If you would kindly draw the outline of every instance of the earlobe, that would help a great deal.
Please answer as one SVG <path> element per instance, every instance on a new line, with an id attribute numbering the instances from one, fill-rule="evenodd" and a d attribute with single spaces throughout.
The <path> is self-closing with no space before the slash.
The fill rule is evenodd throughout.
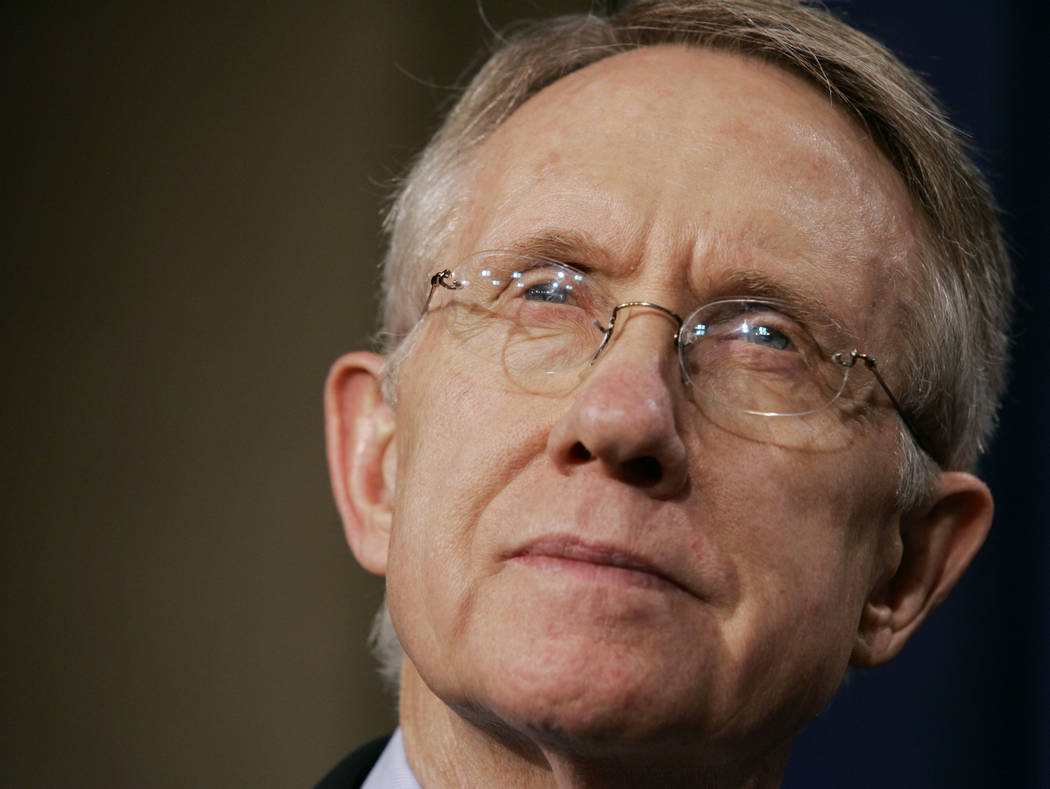
<path id="1" fill-rule="evenodd" d="M 378 575 L 385 574 L 392 515 L 392 498 L 396 475 L 396 450 L 394 413 L 381 397 L 380 385 L 384 359 L 373 353 L 355 352 L 343 356 L 332 365 L 325 386 L 325 412 L 327 457 L 333 493 L 344 527 L 346 538 L 358 562 L 367 570 Z"/>
<path id="2" fill-rule="evenodd" d="M 914 510 L 901 516 L 899 537 L 895 535 L 893 548 L 898 558 L 890 572 L 876 585 L 865 604 L 851 661 L 856 666 L 875 667 L 895 657 L 918 627 L 947 596 L 982 545 L 990 526 L 994 507 L 989 489 L 973 475 L 962 472 L 943 472 L 924 503 Z"/>

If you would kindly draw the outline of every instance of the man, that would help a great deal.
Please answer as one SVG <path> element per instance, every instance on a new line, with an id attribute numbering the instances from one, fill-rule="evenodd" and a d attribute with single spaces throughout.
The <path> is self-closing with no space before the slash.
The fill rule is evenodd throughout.
<path id="1" fill-rule="evenodd" d="M 525 28 L 504 42 L 470 85 L 406 181 L 391 216 L 384 305 L 385 356 L 354 352 L 335 362 L 326 387 L 328 453 L 335 496 L 351 548 L 364 568 L 387 578 L 387 604 L 378 621 L 378 650 L 400 683 L 400 729 L 389 742 L 340 765 L 325 785 L 406 786 L 778 786 L 796 733 L 827 704 L 850 666 L 872 667 L 890 660 L 953 586 L 985 538 L 993 514 L 990 492 L 970 471 L 990 433 L 1003 383 L 1011 280 L 990 196 L 925 87 L 881 47 L 820 10 L 790 2 L 643 2 L 611 17 L 566 18 Z"/>

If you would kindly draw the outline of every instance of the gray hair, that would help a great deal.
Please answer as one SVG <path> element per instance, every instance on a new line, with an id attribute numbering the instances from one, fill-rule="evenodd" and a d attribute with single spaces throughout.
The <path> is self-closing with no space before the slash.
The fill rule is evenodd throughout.
<path id="1" fill-rule="evenodd" d="M 390 241 L 383 271 L 382 341 L 388 360 L 383 392 L 393 404 L 398 366 L 411 345 L 409 338 L 425 299 L 425 275 L 440 260 L 457 231 L 474 153 L 503 121 L 532 96 L 564 76 L 603 59 L 633 49 L 664 44 L 712 48 L 757 58 L 808 79 L 865 130 L 897 171 L 924 220 L 918 266 L 905 273 L 903 315 L 896 329 L 902 341 L 896 379 L 900 403 L 931 451 L 935 465 L 902 430 L 899 451 L 898 501 L 903 509 L 920 501 L 937 469 L 971 469 L 990 440 L 1006 378 L 1013 280 L 992 194 L 960 138 L 926 84 L 881 45 L 815 5 L 793 0 L 638 0 L 612 16 L 575 15 L 524 24 L 497 39 L 495 50 L 463 93 L 402 184 L 385 222 Z M 401 652 L 384 603 L 376 619 L 373 640 L 387 677 L 394 678 Z"/>

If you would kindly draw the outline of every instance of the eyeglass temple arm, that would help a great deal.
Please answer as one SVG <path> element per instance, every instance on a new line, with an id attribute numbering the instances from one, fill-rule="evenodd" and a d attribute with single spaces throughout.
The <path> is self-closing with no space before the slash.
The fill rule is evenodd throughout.
<path id="1" fill-rule="evenodd" d="M 916 443 L 928 456 L 936 462 L 935 456 L 912 423 L 907 417 L 903 408 L 885 381 L 878 369 L 876 360 L 869 355 L 860 352 L 855 349 L 848 354 L 837 353 L 832 356 L 833 360 L 845 367 L 850 368 L 854 366 L 859 359 L 872 373 L 882 389 L 896 410 L 901 420 Z"/>

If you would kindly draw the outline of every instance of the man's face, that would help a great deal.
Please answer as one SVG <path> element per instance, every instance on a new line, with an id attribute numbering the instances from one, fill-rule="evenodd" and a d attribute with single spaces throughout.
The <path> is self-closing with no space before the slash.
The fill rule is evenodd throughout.
<path id="1" fill-rule="evenodd" d="M 619 322 L 610 347 L 567 393 L 540 395 L 515 386 L 497 366 L 462 351 L 432 311 L 402 369 L 398 395 L 394 513 L 387 569 L 389 606 L 405 650 L 425 684 L 452 708 L 483 724 L 584 743 L 701 739 L 724 746 L 771 747 L 798 729 L 827 703 L 848 664 L 865 600 L 894 561 L 896 421 L 890 408 L 834 409 L 816 425 L 798 417 L 721 418 L 704 408 L 682 378 L 667 318 L 641 310 Z M 914 247 L 911 205 L 891 168 L 820 92 L 790 74 L 736 55 L 660 46 L 610 58 L 555 83 L 520 108 L 482 147 L 456 249 L 434 271 L 480 250 L 503 249 L 554 236 L 568 241 L 567 262 L 584 267 L 621 301 L 650 300 L 683 315 L 713 298 L 753 295 L 750 282 L 806 293 L 894 379 L 896 283 Z"/>

